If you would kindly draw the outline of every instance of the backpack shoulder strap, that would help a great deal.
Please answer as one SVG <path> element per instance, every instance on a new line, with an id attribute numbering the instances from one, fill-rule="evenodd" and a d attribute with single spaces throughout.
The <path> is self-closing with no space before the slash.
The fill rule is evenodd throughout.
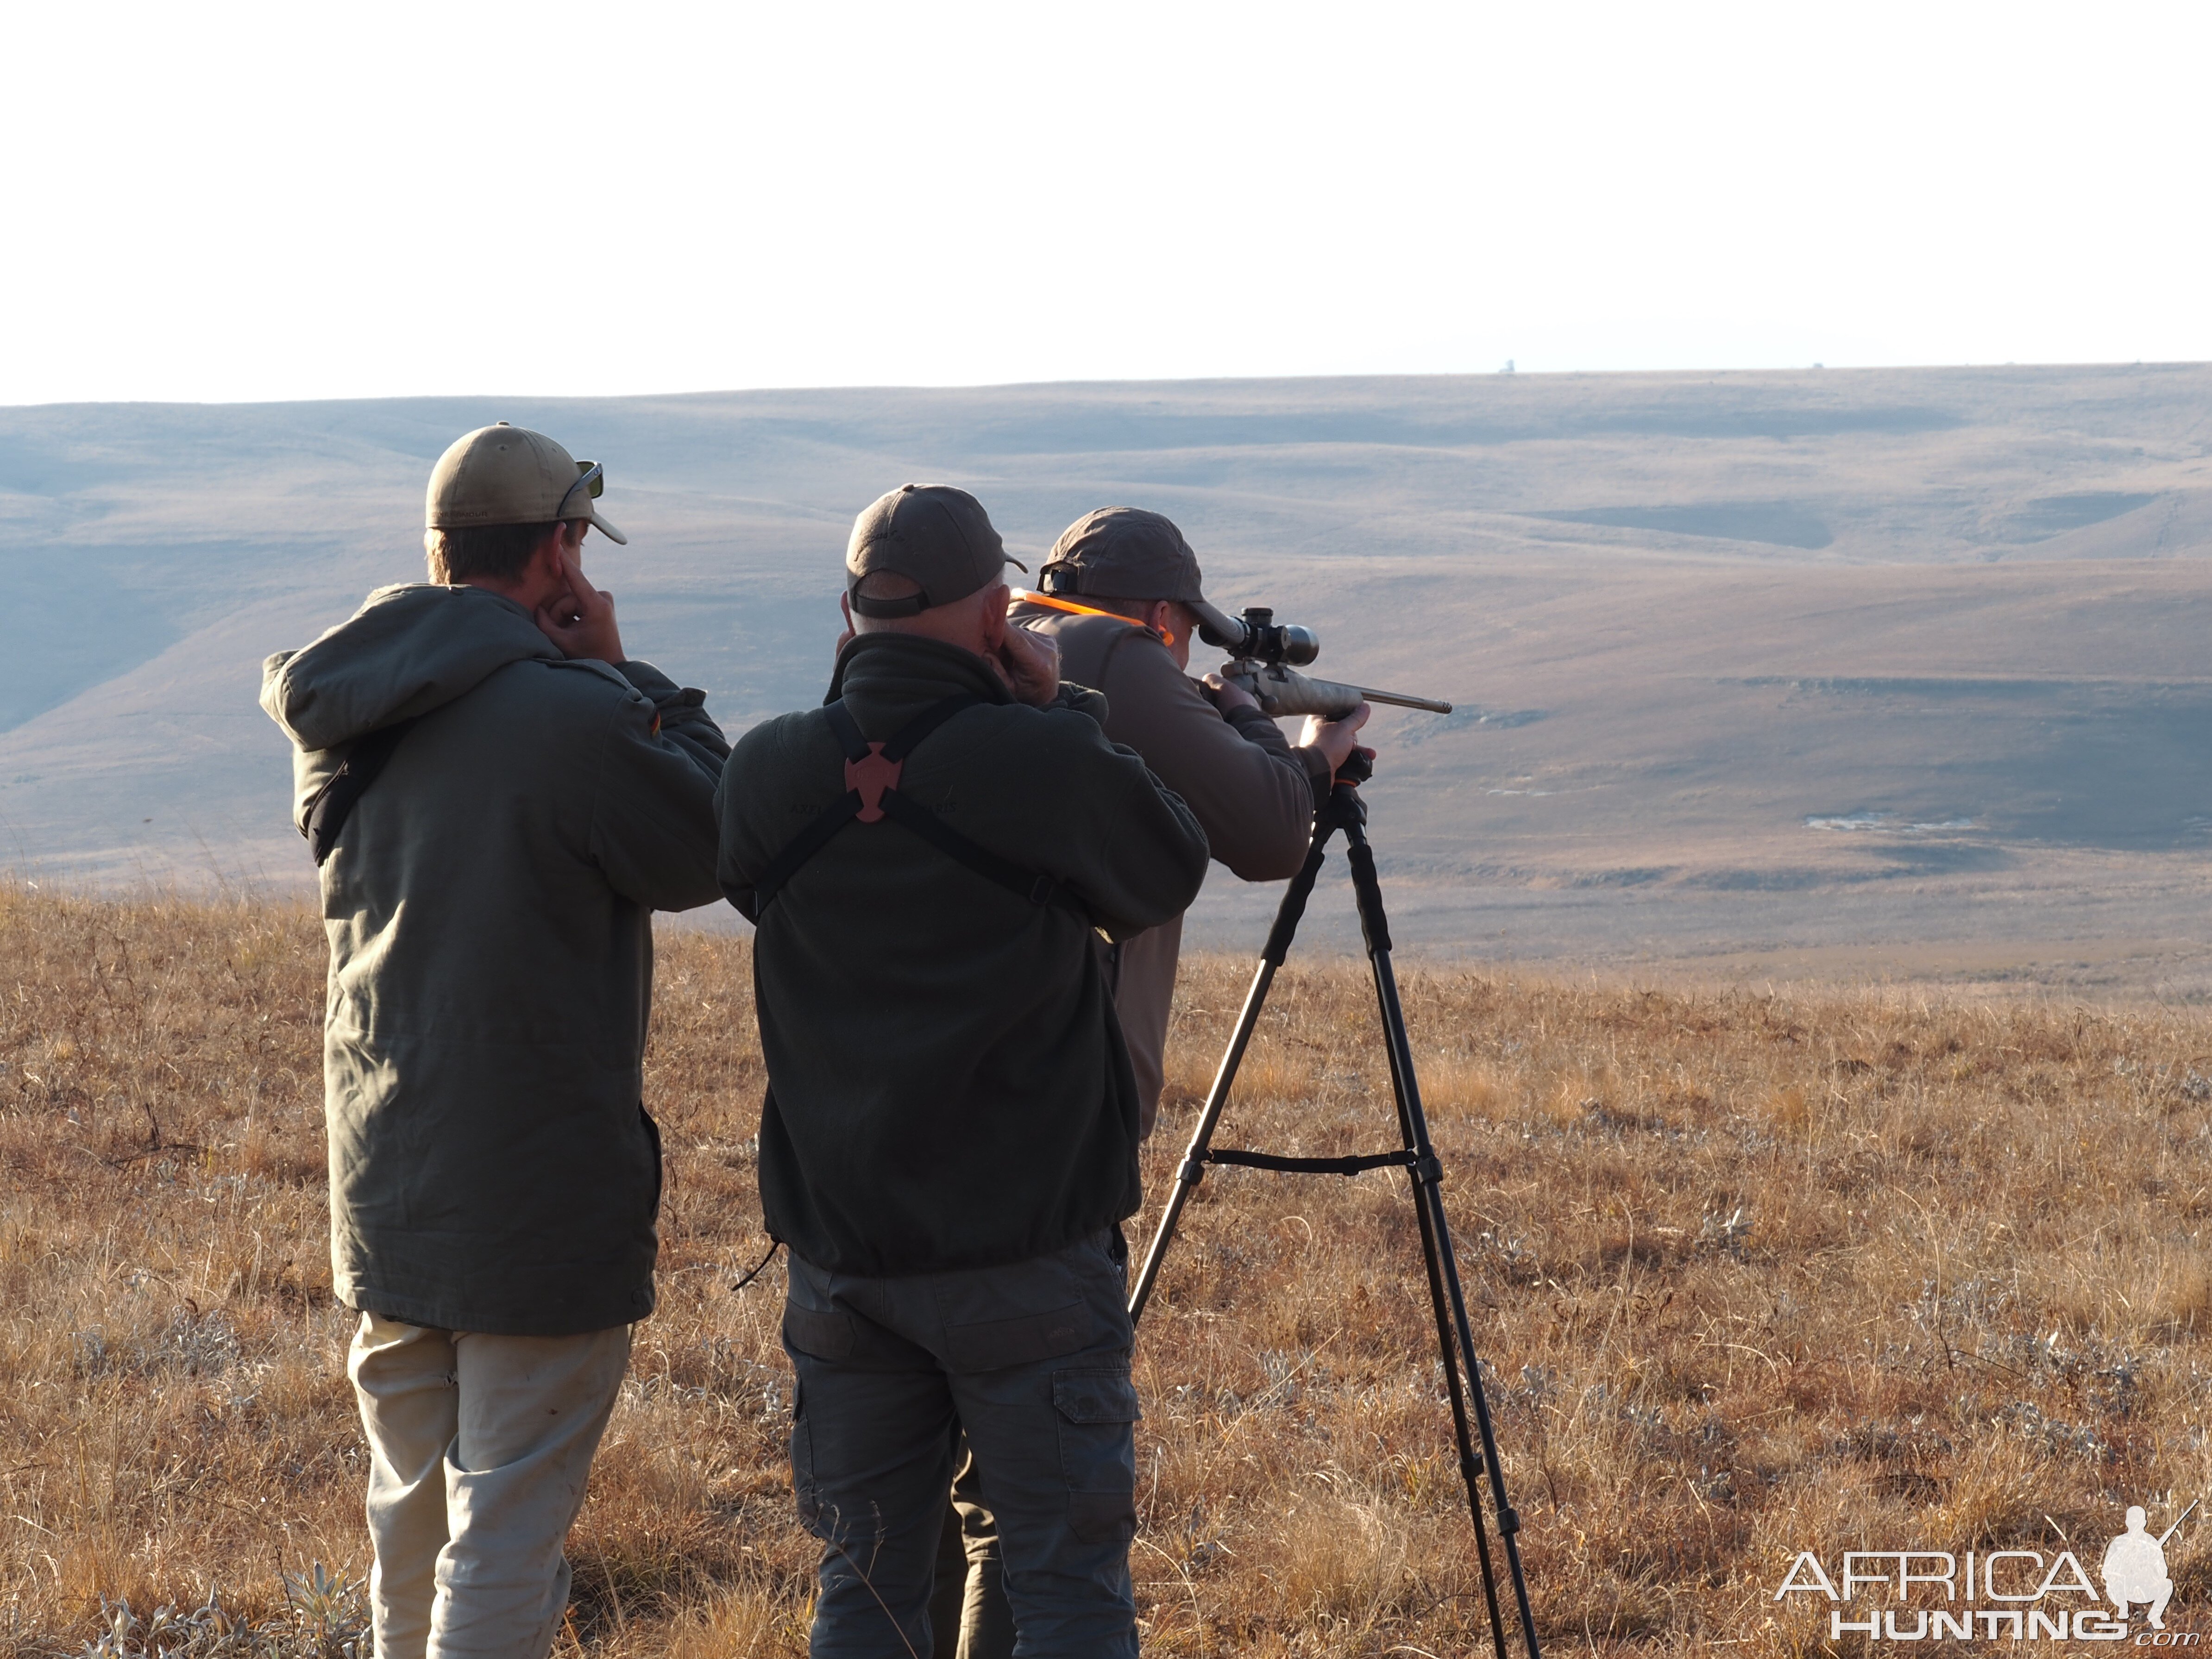
<path id="1" fill-rule="evenodd" d="M 750 907 L 744 912 L 756 925 L 788 880 L 863 808 L 859 790 L 848 786 L 845 793 L 831 802 L 781 850 L 752 883 Z M 867 760 L 872 749 L 842 699 L 826 703 L 823 708 L 832 731 L 847 755 L 848 775 L 854 764 Z"/>
<path id="2" fill-rule="evenodd" d="M 775 857 L 753 883 L 750 909 L 746 911 L 748 919 L 757 923 L 792 875 L 860 813 L 861 802 L 858 791 L 848 790 L 800 831 Z"/>
<path id="3" fill-rule="evenodd" d="M 1076 912 L 1090 926 L 1089 911 L 1054 878 L 1000 857 L 945 821 L 935 812 L 896 789 L 886 789 L 880 798 L 881 811 L 962 865 L 1037 906 L 1055 902 Z M 963 696 L 949 699 L 925 711 L 880 748 L 884 760 L 899 763 L 940 724 L 981 699 Z"/>
<path id="4" fill-rule="evenodd" d="M 846 792 L 832 802 L 780 851 L 753 884 L 749 918 L 757 923 L 782 887 L 849 821 L 875 822 L 884 817 L 885 803 L 894 796 L 903 760 L 916 744 L 954 715 L 981 700 L 964 693 L 941 700 L 898 731 L 888 742 L 871 743 L 842 698 L 823 705 L 823 713 L 846 757 Z"/>
<path id="5" fill-rule="evenodd" d="M 848 822 L 872 823 L 888 815 L 952 859 L 1036 905 L 1058 902 L 1090 924 L 1089 911 L 1054 878 L 1004 859 L 946 823 L 928 808 L 908 797 L 897 788 L 905 759 L 944 723 L 984 699 L 963 693 L 933 705 L 884 742 L 870 742 L 842 699 L 823 705 L 825 715 L 846 755 L 847 790 L 779 852 L 753 884 L 749 919 L 757 922 L 782 887 Z"/>
<path id="6" fill-rule="evenodd" d="M 964 867 L 1036 905 L 1056 903 L 1077 913 L 1090 926 L 1089 911 L 1054 878 L 1000 857 L 943 820 L 937 814 L 897 790 L 886 790 L 882 798 L 883 811 L 889 816 Z"/>
<path id="7" fill-rule="evenodd" d="M 880 747 L 884 760 L 901 763 L 918 745 L 948 720 L 969 707 L 980 705 L 984 699 L 963 693 L 939 701 L 916 717 Z"/>
<path id="8" fill-rule="evenodd" d="M 981 705 L 984 699 L 960 693 L 930 706 L 882 743 L 870 743 L 842 698 L 822 705 L 849 762 L 860 763 L 876 753 L 892 764 L 901 762 L 925 739 L 951 717 L 969 707 Z"/>
<path id="9" fill-rule="evenodd" d="M 385 768 L 402 741 L 420 721 L 419 715 L 384 726 L 356 740 L 338 768 L 310 800 L 301 830 L 318 869 L 331 857 L 340 833 L 358 802 Z"/>
<path id="10" fill-rule="evenodd" d="M 824 704 L 823 711 L 848 760 L 856 762 L 865 760 L 871 752 L 871 746 L 850 711 L 841 699 Z"/>

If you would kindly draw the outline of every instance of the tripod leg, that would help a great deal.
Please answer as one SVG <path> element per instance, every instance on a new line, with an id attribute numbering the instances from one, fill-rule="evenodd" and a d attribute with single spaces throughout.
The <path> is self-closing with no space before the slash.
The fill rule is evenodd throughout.
<path id="1" fill-rule="evenodd" d="M 1249 990 L 1183 1159 L 1130 1297 L 1129 1311 L 1133 1325 L 1141 1316 L 1154 1287 L 1167 1249 L 1188 1199 L 1204 1175 L 1206 1155 L 1274 975 L 1285 960 L 1325 857 L 1326 845 L 1334 826 L 1317 826 L 1306 861 L 1284 895 Z"/>
<path id="2" fill-rule="evenodd" d="M 1391 957 L 1392 944 L 1371 850 L 1358 820 L 1346 823 L 1347 856 L 1382 1023 L 1393 1086 L 1406 1146 L 1418 1159 L 1410 1173 L 1440 1347 L 1479 1553 L 1493 1639 L 1498 1659 L 1505 1659 L 1505 1640 L 1477 1483 L 1487 1471 L 1528 1659 L 1540 1659 L 1539 1644 L 1517 1543 L 1519 1519 L 1508 1498 L 1440 1191 L 1441 1166 L 1435 1154 L 1421 1101 Z M 1477 1457 L 1469 1436 L 1467 1406 L 1471 1402 L 1483 1450 Z"/>
<path id="3" fill-rule="evenodd" d="M 1486 1603 L 1496 1653 L 1504 1659 L 1506 1651 L 1502 1615 L 1488 1533 L 1479 1493 L 1484 1459 L 1474 1450 L 1462 1371 L 1471 1375 L 1474 1359 L 1462 1358 L 1455 1347 L 1444 1281 L 1439 1268 L 1441 1252 L 1422 1172 L 1409 1172 L 1416 1216 L 1464 1487 L 1468 1494 Z"/>

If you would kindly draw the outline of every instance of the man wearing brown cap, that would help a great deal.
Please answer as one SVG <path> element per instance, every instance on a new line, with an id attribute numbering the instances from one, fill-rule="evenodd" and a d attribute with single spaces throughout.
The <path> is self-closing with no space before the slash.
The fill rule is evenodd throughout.
<path id="1" fill-rule="evenodd" d="M 1244 690 L 1213 674 L 1196 681 L 1187 675 L 1194 633 L 1202 625 L 1225 639 L 1237 627 L 1205 598 L 1196 557 L 1174 523 L 1152 512 L 1119 506 L 1096 510 L 1073 523 L 1049 550 L 1039 575 L 1043 592 L 1021 595 L 1011 615 L 1020 628 L 1054 643 L 1066 676 L 1105 694 L 1108 738 L 1134 751 L 1187 803 L 1206 833 L 1212 856 L 1246 881 L 1285 880 L 1297 872 L 1310 846 L 1314 811 L 1369 715 L 1365 704 L 1339 722 L 1310 721 L 1294 748 Z M 1002 1659 L 1014 1651 L 1015 1622 L 1000 1586 L 999 1547 L 978 1455 L 964 1463 L 954 1489 L 955 1513 L 946 1521 L 939 1564 L 939 1623 L 962 1610 L 957 1659 Z M 1115 1005 L 1139 1086 L 1141 1133 L 1151 1134 L 1163 1087 L 1164 1047 L 1180 950 L 1181 912 L 1115 944 L 1109 964 Z M 937 1659 L 956 1659 L 948 1643 Z"/>
<path id="2" fill-rule="evenodd" d="M 611 599 L 582 575 L 582 543 L 590 529 L 624 540 L 597 510 L 603 474 L 543 434 L 500 423 L 453 443 L 434 468 L 426 505 L 431 583 L 386 588 L 307 648 L 268 659 L 261 702 L 295 744 L 296 821 L 314 851 L 331 949 L 325 1053 L 336 1297 L 361 1315 L 349 1362 L 367 1434 L 374 1648 L 380 1659 L 544 1659 L 568 1603 L 564 1540 L 627 1365 L 630 1324 L 652 1311 L 660 1165 L 657 1132 L 641 1105 L 641 1057 L 650 995 L 652 911 L 696 906 L 714 899 L 713 790 L 727 747 L 694 692 L 624 655 Z"/>
<path id="3" fill-rule="evenodd" d="M 854 635 L 840 651 L 825 706 L 757 725 L 734 746 L 719 796 L 721 882 L 756 925 L 754 985 L 769 1079 L 759 1152 L 764 1221 L 793 1253 L 783 1335 L 799 1382 L 791 1450 L 800 1518 L 823 1542 L 812 1654 L 907 1656 L 933 1650 L 928 1602 L 957 1430 L 976 1446 L 1025 1657 L 1133 1656 L 1133 1394 L 1121 1221 L 1138 1208 L 1139 1098 L 1094 933 L 1131 937 L 1181 912 L 1204 877 L 1206 841 L 1183 804 L 1101 730 L 1101 699 L 1059 679 L 1050 645 L 1008 625 L 1002 542 L 975 498 L 947 486 L 907 486 L 860 513 L 848 548 L 845 608 Z"/>

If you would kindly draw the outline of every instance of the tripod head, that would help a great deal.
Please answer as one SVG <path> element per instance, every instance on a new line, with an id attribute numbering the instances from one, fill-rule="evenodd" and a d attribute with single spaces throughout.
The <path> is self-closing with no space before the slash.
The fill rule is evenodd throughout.
<path id="1" fill-rule="evenodd" d="M 1346 830 L 1366 823 L 1366 808 L 1358 790 L 1361 784 L 1371 779 L 1374 771 L 1373 752 L 1362 748 L 1354 748 L 1343 765 L 1337 769 L 1328 797 L 1316 805 L 1316 830 L 1317 834 L 1332 830 Z"/>

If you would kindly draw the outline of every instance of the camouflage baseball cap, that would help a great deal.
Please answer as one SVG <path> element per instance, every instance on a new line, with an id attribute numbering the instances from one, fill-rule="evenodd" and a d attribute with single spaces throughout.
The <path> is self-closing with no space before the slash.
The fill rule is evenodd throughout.
<path id="1" fill-rule="evenodd" d="M 596 500 L 604 486 L 604 470 L 596 462 L 576 462 L 564 447 L 546 435 L 502 421 L 469 433 L 451 445 L 434 464 L 427 492 L 426 527 L 432 529 L 459 529 L 495 525 L 550 524 L 566 519 L 584 519 L 617 544 L 626 544 L 626 537 L 597 511 Z"/>
<path id="2" fill-rule="evenodd" d="M 1150 601 L 1168 600 L 1185 603 L 1210 631 L 1225 639 L 1238 637 L 1240 630 L 1204 597 L 1198 560 L 1176 525 L 1159 513 L 1127 506 L 1109 506 L 1085 514 L 1062 533 L 1047 554 L 1040 572 L 1040 584 L 1046 593 Z"/>
<path id="3" fill-rule="evenodd" d="M 997 578 L 1007 563 L 1028 569 L 1005 552 L 1003 542 L 979 501 L 967 492 L 948 485 L 908 483 L 878 499 L 855 518 L 846 556 L 847 594 L 854 612 L 874 619 L 902 618 L 966 597 Z M 918 584 L 919 593 L 901 598 L 866 597 L 856 591 L 863 578 L 879 572 L 904 577 Z"/>

